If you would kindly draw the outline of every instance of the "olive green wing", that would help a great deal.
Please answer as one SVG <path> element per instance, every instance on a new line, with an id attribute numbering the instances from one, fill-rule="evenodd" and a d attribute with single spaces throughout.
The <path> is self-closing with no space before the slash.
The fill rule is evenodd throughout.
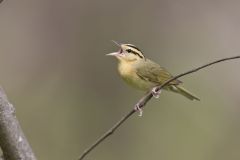
<path id="1" fill-rule="evenodd" d="M 154 83 L 161 84 L 168 80 L 169 79 L 173 77 L 167 70 L 155 63 L 149 60 L 146 60 L 145 62 L 138 66 L 136 70 L 137 74 L 140 78 Z M 170 84 L 174 85 L 181 83 L 181 81 L 177 80 L 173 80 L 175 81 L 170 82 Z"/>

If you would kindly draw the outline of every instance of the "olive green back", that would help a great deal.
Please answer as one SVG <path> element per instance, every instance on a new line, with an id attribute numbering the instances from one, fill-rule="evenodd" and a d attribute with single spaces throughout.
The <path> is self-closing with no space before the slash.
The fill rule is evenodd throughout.
<path id="1" fill-rule="evenodd" d="M 139 63 L 137 67 L 137 75 L 141 78 L 148 81 L 155 83 L 160 84 L 160 85 L 169 79 L 173 77 L 167 70 L 156 63 L 148 59 L 144 60 L 144 63 Z M 182 82 L 178 80 L 175 80 L 169 83 L 171 85 L 176 85 Z"/>

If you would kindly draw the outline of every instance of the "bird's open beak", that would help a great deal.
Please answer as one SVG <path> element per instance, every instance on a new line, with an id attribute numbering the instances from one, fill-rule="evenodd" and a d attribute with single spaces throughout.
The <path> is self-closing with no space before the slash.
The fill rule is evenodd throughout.
<path id="1" fill-rule="evenodd" d="M 119 52 L 115 52 L 111 53 L 105 55 L 107 56 L 115 56 L 119 55 Z"/>
<path id="2" fill-rule="evenodd" d="M 121 47 L 122 44 L 114 40 L 112 40 L 113 43 L 120 47 Z"/>
<path id="3" fill-rule="evenodd" d="M 120 56 L 122 51 L 122 49 L 121 49 L 117 52 L 112 52 L 114 53 L 105 54 L 108 56 Z M 121 47 L 122 44 L 113 40 L 112 41 L 112 42 L 121 48 Z"/>

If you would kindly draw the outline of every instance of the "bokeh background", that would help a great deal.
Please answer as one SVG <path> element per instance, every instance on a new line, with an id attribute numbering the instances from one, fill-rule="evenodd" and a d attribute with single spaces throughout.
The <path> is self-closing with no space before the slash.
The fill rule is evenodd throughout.
<path id="1" fill-rule="evenodd" d="M 213 0 L 209 1 L 183 0 L 141 0 L 137 1 L 121 0 L 117 1 L 107 0 L 50 0 L 5 0 L 0 6 L 0 84 L 5 89 L 10 100 L 16 108 L 16 114 L 29 141 L 38 159 L 55 160 L 77 159 L 81 152 L 92 143 L 126 113 L 131 109 L 136 102 L 144 93 L 133 89 L 124 84 L 117 73 L 116 60 L 110 57 L 104 55 L 119 49 L 110 40 L 115 40 L 126 43 L 133 43 L 143 50 L 146 56 L 159 63 L 175 75 L 216 59 L 240 54 L 240 2 L 233 0 Z M 93 160 L 113 160 L 131 159 L 144 160 L 148 159 L 155 160 L 163 159 L 168 160 L 240 160 L 240 96 L 240 60 L 234 60 L 219 64 L 182 78 L 186 87 L 201 98 L 201 102 L 191 101 L 179 95 L 167 92 L 163 92 L 160 99 L 153 99 L 144 110 L 144 114 L 141 118 L 135 115 L 129 120 L 112 136 L 92 152 L 86 159 Z"/>

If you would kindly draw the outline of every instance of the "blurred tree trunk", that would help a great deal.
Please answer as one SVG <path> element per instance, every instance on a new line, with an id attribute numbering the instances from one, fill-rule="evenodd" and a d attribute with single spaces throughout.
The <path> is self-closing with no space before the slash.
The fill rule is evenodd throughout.
<path id="1" fill-rule="evenodd" d="M 4 159 L 7 160 L 36 160 L 36 158 L 24 134 L 15 115 L 15 109 L 12 104 L 8 101 L 7 97 L 4 92 L 2 88 L 0 88 L 0 146 L 2 150 Z"/>

